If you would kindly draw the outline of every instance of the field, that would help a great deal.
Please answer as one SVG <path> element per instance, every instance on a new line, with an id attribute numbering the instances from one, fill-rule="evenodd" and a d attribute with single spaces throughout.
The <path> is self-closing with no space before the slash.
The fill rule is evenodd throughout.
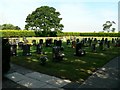
<path id="1" fill-rule="evenodd" d="M 109 49 L 107 48 L 106 47 L 105 51 L 102 51 L 97 48 L 97 52 L 92 52 L 90 47 L 84 47 L 82 48 L 86 51 L 86 55 L 85 56 L 77 57 L 79 56 L 74 56 L 75 50 L 74 48 L 71 48 L 66 45 L 66 42 L 63 42 L 64 50 L 65 56 L 63 61 L 59 62 L 52 62 L 52 49 L 51 47 L 47 47 L 43 46 L 43 50 L 47 55 L 48 59 L 45 66 L 41 66 L 39 60 L 40 54 L 36 54 L 35 51 L 35 46 L 32 46 L 31 49 L 32 56 L 22 56 L 22 50 L 18 50 L 18 56 L 15 56 L 11 57 L 11 62 L 22 66 L 33 70 L 36 71 L 50 75 L 51 75 L 62 78 L 68 79 L 74 82 L 78 82 L 81 83 L 85 80 L 94 72 L 98 69 L 103 66 L 112 59 L 119 55 L 120 51 L 119 52 L 120 47 L 114 47 L 111 43 L 111 47 Z M 31 42 L 32 39 L 37 39 L 35 38 L 29 38 L 27 39 Z M 97 37 L 97 39 L 101 39 L 103 37 Z M 107 38 L 110 40 L 111 40 L 111 38 Z M 57 38 L 59 39 L 58 36 Z M 81 38 L 83 38 L 82 36 Z"/>

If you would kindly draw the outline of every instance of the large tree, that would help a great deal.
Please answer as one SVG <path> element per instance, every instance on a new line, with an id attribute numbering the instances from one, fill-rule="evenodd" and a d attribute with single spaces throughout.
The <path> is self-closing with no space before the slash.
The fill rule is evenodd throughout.
<path id="1" fill-rule="evenodd" d="M 113 21 L 112 22 L 110 21 L 106 21 L 105 25 L 104 23 L 103 26 L 103 30 L 109 32 L 111 32 L 109 31 L 115 32 L 115 28 L 111 28 L 113 24 L 117 24 Z"/>
<path id="2" fill-rule="evenodd" d="M 60 13 L 56 11 L 56 9 L 52 7 L 46 6 L 42 6 L 38 8 L 30 14 L 28 15 L 25 22 L 28 24 L 25 25 L 25 29 L 30 30 L 28 29 L 34 30 L 46 32 L 46 33 L 52 31 L 62 31 L 62 30 L 64 26 L 59 22 L 63 19 L 59 17 L 60 15 Z"/>
<path id="3" fill-rule="evenodd" d="M 2 24 L 4 25 L 0 25 L 0 30 L 9 30 L 7 29 L 12 30 L 20 30 L 22 29 L 18 26 L 15 26 L 11 24 Z"/>

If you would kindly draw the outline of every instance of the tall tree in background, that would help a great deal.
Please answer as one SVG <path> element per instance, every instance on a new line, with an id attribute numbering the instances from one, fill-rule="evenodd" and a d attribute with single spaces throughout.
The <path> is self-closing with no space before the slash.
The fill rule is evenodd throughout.
<path id="1" fill-rule="evenodd" d="M 103 30 L 109 32 L 111 32 L 109 31 L 115 32 L 115 28 L 112 28 L 111 30 L 112 25 L 117 23 L 113 22 L 115 21 L 110 22 L 112 21 L 106 21 L 105 25 L 104 23 L 103 26 Z"/>
<path id="2" fill-rule="evenodd" d="M 28 29 L 32 30 L 41 31 L 45 33 L 47 33 L 51 31 L 62 31 L 64 26 L 61 24 L 60 25 L 60 21 L 63 19 L 59 17 L 60 15 L 60 13 L 56 11 L 56 9 L 52 7 L 46 6 L 42 6 L 36 9 L 36 10 L 31 13 L 33 14 L 29 14 L 27 17 L 25 22 L 28 24 L 25 25 L 25 29 L 30 30 Z"/>
<path id="3" fill-rule="evenodd" d="M 18 26 L 15 26 L 11 24 L 2 24 L 4 25 L 0 25 L 0 30 L 9 30 L 7 29 L 12 30 L 20 30 L 22 29 Z"/>

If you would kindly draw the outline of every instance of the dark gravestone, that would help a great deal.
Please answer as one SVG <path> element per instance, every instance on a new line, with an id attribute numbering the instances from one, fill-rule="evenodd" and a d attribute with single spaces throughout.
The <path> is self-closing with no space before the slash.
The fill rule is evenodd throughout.
<path id="1" fill-rule="evenodd" d="M 107 48 L 110 48 L 110 41 L 107 41 L 106 44 L 107 44 Z"/>
<path id="2" fill-rule="evenodd" d="M 68 39 L 66 44 L 69 45 L 70 45 L 70 39 Z"/>
<path id="3" fill-rule="evenodd" d="M 57 40 L 55 38 L 54 43 L 55 47 L 56 45 Z"/>
<path id="4" fill-rule="evenodd" d="M 46 39 L 46 47 L 49 47 L 50 46 L 49 41 L 49 39 Z"/>
<path id="5" fill-rule="evenodd" d="M 94 42 L 92 45 L 92 51 L 94 51 L 95 53 L 96 49 L 96 44 Z"/>
<path id="6" fill-rule="evenodd" d="M 80 41 L 77 37 L 76 42 L 77 43 Z"/>
<path id="7" fill-rule="evenodd" d="M 18 45 L 19 49 L 22 49 L 23 45 L 23 42 L 19 42 Z"/>
<path id="8" fill-rule="evenodd" d="M 81 41 L 82 46 L 84 46 L 85 42 L 84 37 Z"/>
<path id="9" fill-rule="evenodd" d="M 87 43 L 87 38 L 86 39 L 85 37 L 84 42 Z"/>
<path id="10" fill-rule="evenodd" d="M 88 46 L 91 46 L 92 42 L 92 41 L 89 37 L 88 39 L 87 43 L 88 41 Z"/>
<path id="11" fill-rule="evenodd" d="M 97 38 L 94 38 L 94 43 L 97 44 Z"/>
<path id="12" fill-rule="evenodd" d="M 53 61 L 58 62 L 64 59 L 62 58 L 65 56 L 64 53 L 62 53 L 59 46 L 55 46 L 54 48 L 53 46 L 52 54 L 53 52 L 53 56 L 51 57 L 53 57 Z"/>
<path id="13" fill-rule="evenodd" d="M 107 44 L 108 40 L 109 39 L 105 38 L 105 44 Z"/>
<path id="14" fill-rule="evenodd" d="M 102 50 L 103 50 L 103 41 L 101 40 L 99 44 L 99 49 Z"/>
<path id="15" fill-rule="evenodd" d="M 51 47 L 52 43 L 52 39 L 46 39 L 46 47 Z"/>
<path id="16" fill-rule="evenodd" d="M 17 45 L 11 45 L 11 56 L 16 56 L 17 54 Z"/>
<path id="17" fill-rule="evenodd" d="M 62 45 L 62 40 L 58 40 L 56 43 L 56 46 L 61 48 L 60 49 L 62 52 L 64 49 L 64 47 Z"/>
<path id="18" fill-rule="evenodd" d="M 53 41 L 53 39 L 51 37 L 49 40 L 50 45 L 52 45 Z"/>
<path id="19" fill-rule="evenodd" d="M 3 77 L 5 73 L 6 74 L 10 69 L 10 45 L 8 41 L 8 39 L 6 39 L 2 38 L 2 73 Z"/>
<path id="20" fill-rule="evenodd" d="M 36 44 L 36 40 L 32 40 L 33 45 L 35 46 Z"/>
<path id="21" fill-rule="evenodd" d="M 23 55 L 26 56 L 30 56 L 31 55 L 30 50 L 30 45 L 29 44 L 25 44 L 24 46 L 23 44 Z"/>
<path id="22" fill-rule="evenodd" d="M 37 44 L 36 47 L 37 45 L 37 50 L 35 51 L 39 54 L 42 54 L 42 44 Z"/>
<path id="23" fill-rule="evenodd" d="M 85 55 L 85 51 L 83 50 L 82 49 L 82 44 L 80 42 L 76 44 L 76 54 L 74 55 L 78 56 L 82 56 Z"/>
<path id="24" fill-rule="evenodd" d="M 57 46 L 61 47 L 62 45 L 62 40 L 58 40 L 56 43 L 56 47 Z"/>
<path id="25" fill-rule="evenodd" d="M 39 44 L 43 45 L 43 39 L 40 39 L 39 42 Z"/>
<path id="26" fill-rule="evenodd" d="M 115 43 L 115 39 L 113 37 L 112 40 L 112 44 Z"/>
<path id="27" fill-rule="evenodd" d="M 101 41 L 103 42 L 104 45 L 104 39 L 103 37 Z"/>

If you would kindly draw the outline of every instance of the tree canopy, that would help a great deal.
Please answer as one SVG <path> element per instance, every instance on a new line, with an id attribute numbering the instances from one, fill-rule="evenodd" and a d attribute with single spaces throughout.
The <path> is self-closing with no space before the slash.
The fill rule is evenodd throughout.
<path id="1" fill-rule="evenodd" d="M 0 30 L 9 30 L 7 29 L 12 30 L 20 30 L 22 29 L 18 26 L 15 26 L 11 24 L 2 24 L 4 25 L 0 25 Z"/>
<path id="2" fill-rule="evenodd" d="M 30 14 L 28 15 L 25 22 L 28 24 L 25 25 L 25 29 L 29 30 L 33 30 L 46 32 L 55 31 L 62 31 L 64 26 L 62 25 L 64 24 L 60 24 L 60 21 L 63 19 L 59 17 L 60 15 L 60 13 L 56 11 L 56 9 L 52 7 L 46 6 L 42 6 L 38 8 Z"/>

